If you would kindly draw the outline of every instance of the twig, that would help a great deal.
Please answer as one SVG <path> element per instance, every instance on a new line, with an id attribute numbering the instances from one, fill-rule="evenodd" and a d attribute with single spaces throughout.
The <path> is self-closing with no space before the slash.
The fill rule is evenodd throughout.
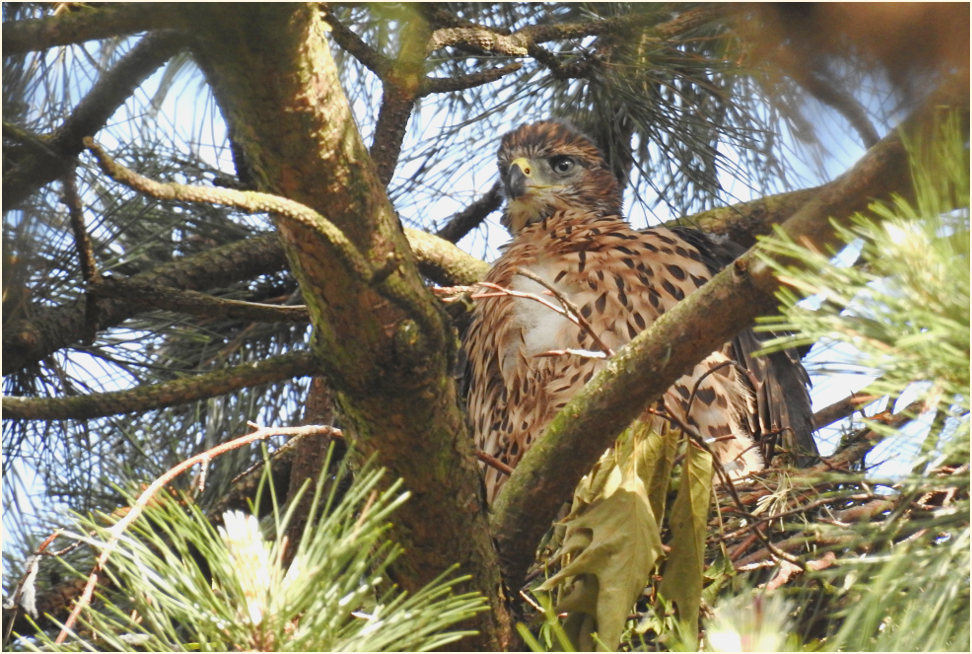
<path id="1" fill-rule="evenodd" d="M 64 195 L 62 200 L 68 208 L 71 225 L 74 237 L 84 283 L 88 285 L 96 281 L 100 276 L 97 269 L 94 257 L 90 238 L 86 230 L 81 199 L 78 194 L 73 167 L 62 179 Z"/>
<path id="2" fill-rule="evenodd" d="M 241 447 L 277 435 L 302 436 L 320 433 L 322 428 L 315 425 L 284 428 L 262 427 L 252 423 L 247 423 L 255 430 L 251 433 L 218 445 L 204 452 L 184 460 L 153 481 L 139 496 L 130 509 L 108 530 L 109 538 L 102 549 L 90 574 L 81 596 L 77 601 L 55 640 L 56 645 L 64 642 L 81 612 L 89 605 L 100 573 L 108 559 L 116 548 L 122 534 L 141 514 L 154 496 L 177 477 L 194 466 Z"/>
<path id="3" fill-rule="evenodd" d="M 824 569 L 833 565 L 837 561 L 836 556 L 833 551 L 828 551 L 819 559 L 813 560 L 806 563 L 805 567 L 801 567 L 785 561 L 780 563 L 780 569 L 774 578 L 765 584 L 766 590 L 774 590 L 785 584 L 789 581 L 796 575 L 806 570 L 814 571 Z"/>
<path id="4" fill-rule="evenodd" d="M 838 511 L 834 513 L 835 520 L 845 526 L 852 522 L 858 522 L 869 519 L 879 514 L 894 508 L 896 503 L 886 498 L 877 498 L 870 501 L 865 504 Z"/>
<path id="5" fill-rule="evenodd" d="M 428 77 L 424 79 L 419 95 L 424 96 L 432 94 L 459 91 L 490 83 L 521 69 L 522 63 L 515 63 L 461 76 L 444 78 Z"/>
<path id="6" fill-rule="evenodd" d="M 849 396 L 841 400 L 821 409 L 814 414 L 812 419 L 813 429 L 819 429 L 847 417 L 864 406 L 879 399 L 881 396 L 863 393 L 852 393 Z"/>
<path id="7" fill-rule="evenodd" d="M 477 448 L 474 453 L 479 460 L 493 468 L 507 475 L 512 474 L 513 468 L 495 457 Z"/>
<path id="8" fill-rule="evenodd" d="M 708 452 L 712 458 L 714 469 L 719 477 L 722 484 L 742 514 L 752 517 L 750 512 L 746 510 L 735 488 L 733 481 L 723 467 L 719 459 L 700 435 L 694 430 L 685 425 L 682 430 L 698 445 Z M 759 526 L 754 524 L 753 533 L 763 543 L 765 548 L 775 557 L 786 561 L 803 569 L 805 566 L 800 560 L 778 548 L 771 542 Z"/>
<path id="9" fill-rule="evenodd" d="M 13 612 L 6 621 L 3 633 L 3 644 L 7 643 L 15 623 L 21 604 L 21 597 L 26 595 L 25 608 L 32 617 L 36 617 L 37 613 L 33 587 L 38 570 L 40 556 L 44 554 L 52 542 L 62 533 L 63 529 L 55 529 L 40 545 L 27 560 L 25 565 L 26 571 L 19 580 L 9 600 L 9 604 L 5 604 L 4 609 L 10 608 Z"/>

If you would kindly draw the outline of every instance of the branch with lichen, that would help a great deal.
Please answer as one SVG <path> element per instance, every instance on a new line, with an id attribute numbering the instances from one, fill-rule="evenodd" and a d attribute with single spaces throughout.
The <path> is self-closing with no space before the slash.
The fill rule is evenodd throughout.
<path id="1" fill-rule="evenodd" d="M 398 259 L 393 257 L 373 265 L 358 249 L 342 230 L 322 215 L 302 203 L 279 196 L 262 192 L 158 182 L 138 174 L 112 160 L 89 136 L 83 142 L 96 158 L 101 169 L 106 175 L 132 189 L 162 200 L 217 204 L 231 207 L 250 213 L 266 213 L 303 225 L 325 239 L 337 257 L 360 282 L 371 285 L 380 293 L 407 312 L 424 328 L 431 338 L 442 337 L 437 328 L 438 316 L 433 314 L 434 309 L 421 302 L 392 274 L 399 265 Z"/>
<path id="2" fill-rule="evenodd" d="M 6 419 L 44 420 L 88 419 L 137 411 L 141 412 L 178 405 L 222 395 L 241 389 L 318 373 L 318 366 L 310 352 L 296 352 L 269 358 L 256 363 L 249 363 L 157 384 L 139 386 L 128 390 L 59 398 L 2 397 L 2 408 Z"/>

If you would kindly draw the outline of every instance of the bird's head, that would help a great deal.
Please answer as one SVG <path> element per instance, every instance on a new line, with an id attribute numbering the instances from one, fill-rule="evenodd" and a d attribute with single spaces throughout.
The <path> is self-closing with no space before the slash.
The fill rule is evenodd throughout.
<path id="1" fill-rule="evenodd" d="M 588 138 L 573 128 L 561 122 L 543 121 L 522 126 L 504 136 L 498 154 L 498 162 L 501 178 L 507 193 L 508 202 L 503 221 L 509 231 L 515 235 L 526 226 L 550 217 L 557 211 L 568 209 L 590 212 L 596 215 L 621 214 L 621 193 L 617 182 L 601 152 Z"/>

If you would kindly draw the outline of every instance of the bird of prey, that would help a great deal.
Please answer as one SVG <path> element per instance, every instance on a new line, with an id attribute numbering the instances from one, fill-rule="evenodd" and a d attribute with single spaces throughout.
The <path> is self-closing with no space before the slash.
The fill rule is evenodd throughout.
<path id="1" fill-rule="evenodd" d="M 607 362 L 596 351 L 616 351 L 710 277 L 739 251 L 690 229 L 658 227 L 639 232 L 630 227 L 621 215 L 622 198 L 619 184 L 599 149 L 585 136 L 564 122 L 546 121 L 520 126 L 503 137 L 498 155 L 499 172 L 508 197 L 503 222 L 513 236 L 484 280 L 504 291 L 479 294 L 464 344 L 468 368 L 468 412 L 477 447 L 503 464 L 485 467 L 487 498 L 491 503 L 508 476 L 503 467 L 513 468 L 552 418 Z M 728 473 L 736 478 L 763 467 L 768 443 L 780 439 L 802 465 L 818 455 L 811 433 L 811 417 L 806 374 L 796 358 L 782 351 L 768 358 L 751 356 L 760 343 L 749 329 L 714 352 L 677 380 L 641 418 L 653 425 L 691 429 L 706 440 Z M 576 306 L 588 327 L 536 299 L 560 306 L 558 296 Z"/>

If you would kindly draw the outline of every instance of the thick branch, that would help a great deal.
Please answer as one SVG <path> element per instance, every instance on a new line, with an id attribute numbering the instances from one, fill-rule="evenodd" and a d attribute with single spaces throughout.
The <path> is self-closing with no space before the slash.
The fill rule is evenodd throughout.
<path id="1" fill-rule="evenodd" d="M 756 243 L 756 237 L 771 233 L 774 225 L 780 224 L 801 207 L 821 192 L 824 187 L 814 187 L 765 197 L 750 201 L 729 206 L 715 208 L 672 221 L 668 226 L 683 225 L 695 227 L 707 233 L 724 235 L 745 247 L 750 247 Z"/>
<path id="2" fill-rule="evenodd" d="M 482 484 L 451 376 L 456 352 L 450 324 L 418 273 L 415 258 L 356 126 L 326 39 L 318 9 L 309 5 L 249 5 L 194 5 L 184 11 L 198 16 L 199 34 L 194 51 L 225 117 L 252 167 L 257 189 L 292 199 L 325 214 L 369 260 L 387 271 L 387 276 L 368 284 L 337 256 L 330 237 L 304 222 L 281 218 L 277 226 L 315 327 L 314 347 L 346 432 L 358 456 L 374 455 L 392 478 L 400 477 L 413 495 L 397 515 L 392 536 L 407 551 L 395 564 L 395 581 L 406 590 L 416 591 L 456 562 L 472 577 L 466 587 L 484 592 L 492 607 L 469 622 L 480 634 L 459 644 L 471 648 L 500 648 L 509 642 L 511 622 L 500 594 L 499 566 L 483 507 Z"/>
<path id="3" fill-rule="evenodd" d="M 405 233 L 410 245 L 418 260 L 419 268 L 423 275 L 439 283 L 447 285 L 463 285 L 472 284 L 484 278 L 489 268 L 488 264 L 461 250 L 452 243 L 437 236 L 418 230 L 406 228 Z"/>
<path id="4" fill-rule="evenodd" d="M 4 176 L 2 205 L 4 211 L 19 204 L 37 189 L 68 172 L 76 156 L 83 150 L 82 138 L 97 133 L 117 109 L 131 94 L 137 86 L 185 45 L 185 36 L 172 32 L 163 32 L 145 37 L 110 70 L 103 75 L 60 127 L 51 135 L 37 137 L 31 142 L 21 144 L 17 151 L 4 152 L 13 161 Z M 4 35 L 7 27 L 4 23 Z"/>
<path id="5" fill-rule="evenodd" d="M 87 419 L 136 411 L 141 412 L 168 407 L 226 394 L 244 388 L 313 374 L 318 366 L 310 352 L 297 352 L 260 361 L 153 385 L 140 386 L 129 390 L 62 398 L 37 398 L 3 397 L 2 406 L 5 417 L 34 420 Z"/>
<path id="6" fill-rule="evenodd" d="M 283 269 L 287 263 L 277 233 L 259 236 L 218 247 L 204 253 L 162 265 L 153 270 L 138 274 L 126 279 L 125 284 L 150 288 L 164 287 L 199 291 L 218 287 Z M 86 324 L 85 311 L 86 303 L 83 299 L 58 307 L 36 307 L 29 319 L 11 321 L 5 327 L 3 337 L 3 374 L 16 371 L 82 339 Z M 447 241 L 422 231 L 406 228 L 405 233 L 416 256 L 422 274 L 438 283 L 448 285 L 467 285 L 483 279 L 488 268 L 487 264 L 463 251 Z M 97 324 L 103 329 L 113 326 L 138 313 L 141 307 L 129 301 L 104 298 L 95 303 Z"/>
<path id="7" fill-rule="evenodd" d="M 777 305 L 774 294 L 779 285 L 769 266 L 760 260 L 758 248 L 753 248 L 662 317 L 628 344 L 555 418 L 518 465 L 494 504 L 493 523 L 507 582 L 516 587 L 522 579 L 540 537 L 548 527 L 565 498 L 600 455 L 653 398 L 658 397 L 686 370 L 753 322 L 756 316 L 771 312 Z M 832 246 L 834 235 L 831 219 L 844 220 L 876 198 L 910 189 L 906 155 L 897 131 L 869 151 L 852 169 L 832 182 L 784 223 L 783 230 L 794 240 L 818 247 Z M 937 104 L 968 107 L 967 97 L 946 90 L 908 121 L 908 128 L 931 119 Z"/>
<path id="8" fill-rule="evenodd" d="M 105 5 L 95 9 L 85 6 L 80 10 L 43 18 L 3 23 L 2 29 L 3 55 L 43 50 L 56 46 L 60 46 L 92 40 L 126 35 L 151 29 L 170 28 L 178 25 L 178 14 L 164 3 L 121 3 Z"/>

